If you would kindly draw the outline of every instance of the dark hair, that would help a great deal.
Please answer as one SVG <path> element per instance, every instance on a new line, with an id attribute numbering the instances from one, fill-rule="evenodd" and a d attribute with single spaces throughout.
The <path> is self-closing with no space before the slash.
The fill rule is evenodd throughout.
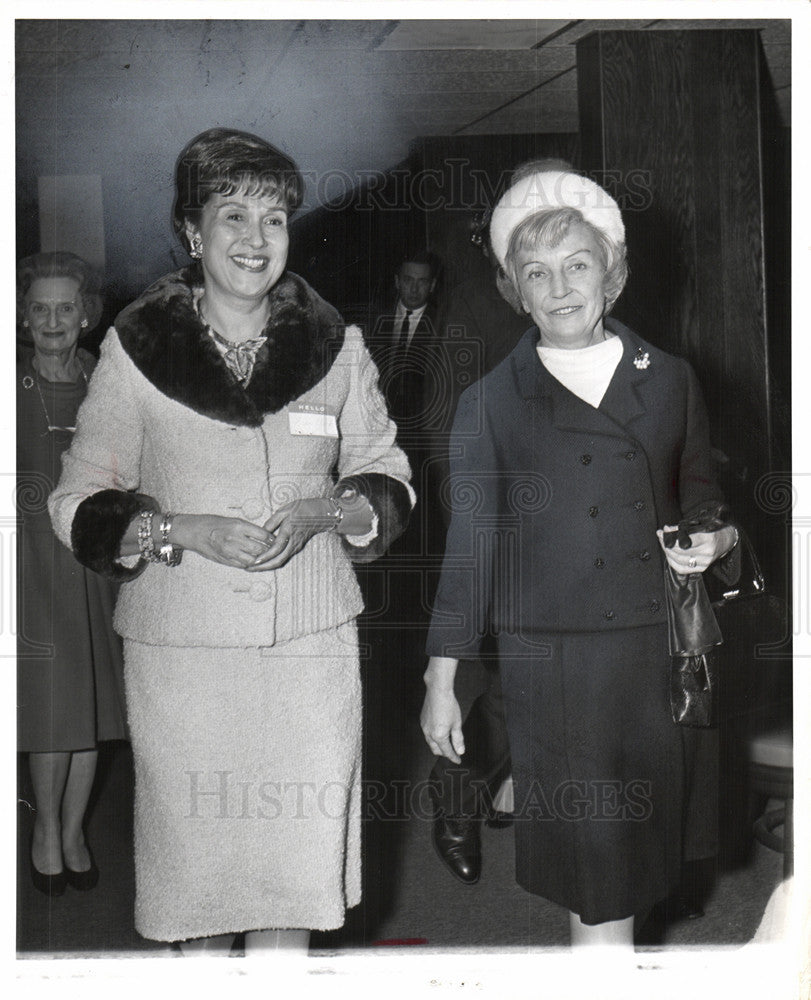
<path id="1" fill-rule="evenodd" d="M 87 321 L 87 325 L 82 334 L 87 334 L 97 326 L 101 318 L 103 304 L 100 293 L 101 279 L 95 268 L 82 258 L 70 252 L 55 251 L 38 253 L 20 260 L 17 265 L 16 278 L 17 320 L 18 327 L 22 327 L 25 311 L 25 299 L 34 281 L 39 279 L 62 278 L 70 278 L 76 281 Z"/>
<path id="2" fill-rule="evenodd" d="M 175 173 L 175 196 L 172 218 L 173 228 L 188 251 L 189 243 L 185 230 L 186 221 L 197 227 L 203 207 L 213 194 L 229 195 L 243 190 L 250 195 L 278 195 L 289 216 L 299 207 L 303 197 L 304 183 L 296 165 L 289 157 L 256 135 L 231 129 L 215 128 L 204 131 L 190 141 L 178 157 Z"/>
<path id="3" fill-rule="evenodd" d="M 407 263 L 415 263 L 428 266 L 430 271 L 430 278 L 436 279 L 440 269 L 440 262 L 438 257 L 433 253 L 423 248 L 419 248 L 405 254 L 400 259 L 395 273 L 399 273 L 402 266 Z"/>

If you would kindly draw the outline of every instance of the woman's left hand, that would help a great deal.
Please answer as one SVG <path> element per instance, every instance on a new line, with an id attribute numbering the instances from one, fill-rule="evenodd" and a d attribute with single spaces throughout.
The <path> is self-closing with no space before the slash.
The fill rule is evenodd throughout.
<path id="1" fill-rule="evenodd" d="M 702 573 L 714 562 L 728 553 L 734 545 L 736 536 L 734 528 L 727 526 L 713 532 L 698 532 L 690 536 L 692 543 L 691 548 L 683 549 L 678 542 L 669 549 L 664 542 L 663 532 L 678 531 L 678 526 L 666 526 L 662 529 L 656 530 L 660 545 L 670 566 L 678 573 L 685 576 L 694 573 Z"/>
<path id="2" fill-rule="evenodd" d="M 259 555 L 251 566 L 246 567 L 248 572 L 256 572 L 276 569 L 286 564 L 290 558 L 300 551 L 311 537 L 318 533 L 329 529 L 334 521 L 327 512 L 328 506 L 323 498 L 310 498 L 290 502 L 278 508 L 272 516 L 264 523 L 263 528 L 275 536 L 266 551 Z"/>

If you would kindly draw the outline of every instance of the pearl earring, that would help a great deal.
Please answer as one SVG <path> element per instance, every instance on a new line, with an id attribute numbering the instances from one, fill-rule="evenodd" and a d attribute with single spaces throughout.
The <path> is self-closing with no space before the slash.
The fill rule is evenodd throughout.
<path id="1" fill-rule="evenodd" d="M 80 324 L 81 328 L 83 329 L 87 328 L 88 324 L 88 320 L 85 318 L 84 320 L 83 318 Z"/>
<path id="2" fill-rule="evenodd" d="M 202 239 L 198 236 L 196 236 L 191 240 L 190 255 L 193 259 L 199 260 L 202 256 Z"/>

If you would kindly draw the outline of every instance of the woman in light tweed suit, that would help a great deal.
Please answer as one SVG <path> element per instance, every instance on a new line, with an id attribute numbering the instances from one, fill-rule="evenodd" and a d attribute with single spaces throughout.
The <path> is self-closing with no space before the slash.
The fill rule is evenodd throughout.
<path id="1" fill-rule="evenodd" d="M 121 313 L 108 333 L 50 509 L 56 532 L 83 563 L 122 582 L 114 624 L 125 640 L 125 677 L 135 765 L 136 929 L 148 939 L 183 942 L 184 952 L 229 947 L 233 933 L 246 932 L 246 952 L 306 945 L 310 929 L 336 929 L 360 896 L 360 691 L 355 619 L 363 606 L 351 562 L 373 560 L 403 530 L 413 502 L 407 460 L 398 447 L 361 334 L 286 266 L 289 216 L 301 202 L 303 181 L 292 161 L 262 140 L 246 133 L 214 128 L 192 140 L 178 159 L 173 226 L 194 260 L 190 267 L 161 278 Z"/>

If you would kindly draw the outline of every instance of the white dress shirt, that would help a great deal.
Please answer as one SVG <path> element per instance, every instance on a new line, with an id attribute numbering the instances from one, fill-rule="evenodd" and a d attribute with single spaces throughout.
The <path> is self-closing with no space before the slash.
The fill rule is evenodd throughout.
<path id="1" fill-rule="evenodd" d="M 398 300 L 396 308 L 393 329 L 393 340 L 395 344 L 399 343 L 401 338 L 402 328 L 407 311 L 402 302 Z M 416 309 L 411 311 L 408 321 L 409 328 L 405 347 L 409 346 L 428 303 Z"/>

